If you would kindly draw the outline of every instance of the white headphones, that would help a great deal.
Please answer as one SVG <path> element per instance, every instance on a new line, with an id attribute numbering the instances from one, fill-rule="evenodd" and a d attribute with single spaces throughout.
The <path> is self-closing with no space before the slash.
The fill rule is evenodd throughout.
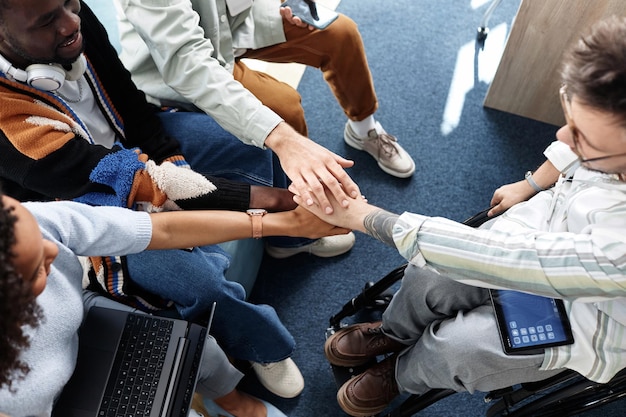
<path id="1" fill-rule="evenodd" d="M 16 68 L 5 58 L 0 53 L 0 71 L 11 76 L 16 80 L 27 84 L 35 88 L 45 91 L 55 91 L 61 87 L 65 80 L 76 80 L 82 76 L 86 69 L 86 60 L 83 54 L 73 63 L 70 70 L 65 70 L 60 64 L 34 64 L 30 65 L 24 70 Z"/>

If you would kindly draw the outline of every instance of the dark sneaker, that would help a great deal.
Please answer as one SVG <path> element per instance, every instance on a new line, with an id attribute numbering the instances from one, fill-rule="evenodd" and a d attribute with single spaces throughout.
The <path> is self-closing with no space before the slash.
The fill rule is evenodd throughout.
<path id="1" fill-rule="evenodd" d="M 382 332 L 382 322 L 376 322 L 374 323 L 361 323 L 345 327 L 332 334 L 326 341 L 324 347 L 325 354 L 330 363 L 339 366 L 349 367 L 363 364 L 379 355 L 400 351 L 407 346 L 390 338 Z"/>
<path id="2" fill-rule="evenodd" d="M 394 398 L 399 395 L 399 391 L 395 377 L 395 369 L 396 355 L 385 359 L 358 376 L 352 378 L 342 385 L 337 394 L 337 400 L 339 405 L 347 414 L 357 417 L 364 417 L 376 415 L 385 409 Z"/>
<path id="3" fill-rule="evenodd" d="M 385 172 L 391 175 L 401 178 L 408 178 L 415 172 L 415 163 L 411 157 L 400 145 L 395 137 L 385 132 L 380 123 L 376 122 L 376 128 L 369 131 L 367 137 L 359 137 L 353 130 L 348 122 L 345 127 L 344 134 L 344 139 L 347 144 L 352 147 L 359 150 L 364 150 L 376 159 L 380 168 Z"/>

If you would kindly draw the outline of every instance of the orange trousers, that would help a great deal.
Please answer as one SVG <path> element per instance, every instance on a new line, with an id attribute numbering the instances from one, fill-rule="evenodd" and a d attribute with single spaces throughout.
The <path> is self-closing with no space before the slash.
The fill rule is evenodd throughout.
<path id="1" fill-rule="evenodd" d="M 355 22 L 344 15 L 340 14 L 338 19 L 325 29 L 311 31 L 307 28 L 301 28 L 284 21 L 284 28 L 287 42 L 256 50 L 248 50 L 242 57 L 277 63 L 299 63 L 321 69 L 323 76 L 348 118 L 357 121 L 365 119 L 376 111 L 378 104 L 361 36 Z M 303 135 L 307 136 L 307 128 L 299 93 L 289 85 L 261 72 L 250 69 L 238 59 L 234 71 L 234 78 L 241 83 L 265 105 L 270 108 Z"/>

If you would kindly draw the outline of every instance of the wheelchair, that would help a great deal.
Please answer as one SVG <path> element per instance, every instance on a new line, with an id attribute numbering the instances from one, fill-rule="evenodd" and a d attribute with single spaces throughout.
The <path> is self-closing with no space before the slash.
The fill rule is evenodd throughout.
<path id="1" fill-rule="evenodd" d="M 626 369 L 622 369 L 610 382 L 602 384 L 591 381 L 572 370 L 566 370 L 548 379 L 503 388 L 486 393 L 484 398 L 485 402 L 491 404 L 486 411 L 486 417 L 564 417 L 577 415 L 608 404 L 626 396 Z M 359 294 L 344 304 L 340 311 L 329 318 L 329 326 L 326 330 L 326 338 L 344 326 L 343 319 L 368 311 L 380 312 L 386 308 L 393 297 L 393 292 L 389 289 L 403 278 L 406 263 L 393 270 L 376 282 L 367 282 Z M 421 395 L 410 395 L 389 411 L 384 411 L 377 417 L 408 417 L 457 392 L 449 389 L 433 389 Z M 375 363 L 375 359 L 358 367 L 343 367 L 331 365 L 335 380 L 338 387 L 350 378 L 363 372 Z M 486 215 L 488 210 L 484 210 L 462 223 L 476 228 L 488 219 Z"/>

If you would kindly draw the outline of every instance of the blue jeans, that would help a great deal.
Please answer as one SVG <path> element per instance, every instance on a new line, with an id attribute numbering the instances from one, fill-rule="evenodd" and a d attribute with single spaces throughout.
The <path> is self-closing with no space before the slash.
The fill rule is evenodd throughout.
<path id="1" fill-rule="evenodd" d="M 128 270 L 133 281 L 144 289 L 174 302 L 178 311 L 183 318 L 192 320 L 206 316 L 213 301 L 218 302 L 211 332 L 229 356 L 239 359 L 264 363 L 280 361 L 290 356 L 295 346 L 295 340 L 281 322 L 273 308 L 266 305 L 255 305 L 245 301 L 245 291 L 241 284 L 226 280 L 224 273 L 229 265 L 229 257 L 220 247 L 214 245 L 190 250 L 147 251 L 127 257 Z M 204 113 L 184 112 L 162 113 L 158 114 L 167 133 L 178 140 L 187 161 L 195 171 L 205 174 L 218 176 L 255 185 L 287 187 L 287 178 L 273 152 L 245 144 L 223 129 L 211 118 Z M 301 245 L 310 243 L 310 239 L 278 238 L 290 244 Z"/>

